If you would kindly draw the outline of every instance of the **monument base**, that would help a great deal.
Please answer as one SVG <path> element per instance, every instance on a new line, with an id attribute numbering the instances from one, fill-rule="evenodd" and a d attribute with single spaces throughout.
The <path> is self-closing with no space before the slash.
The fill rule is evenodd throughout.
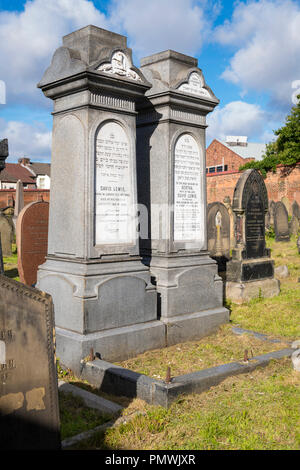
<path id="1" fill-rule="evenodd" d="M 137 324 L 126 327 L 112 329 L 100 332 L 82 335 L 62 328 L 56 327 L 56 354 L 59 359 L 62 366 L 69 368 L 75 373 L 80 375 L 82 366 L 80 361 L 89 356 L 92 347 L 95 354 L 99 355 L 102 359 L 110 362 L 115 361 L 124 360 L 142 353 L 148 350 L 157 349 L 165 347 L 165 326 L 159 321 L 153 321 L 142 324 Z"/>
<path id="2" fill-rule="evenodd" d="M 274 279 L 269 279 L 259 280 L 244 282 L 237 282 L 227 281 L 225 285 L 226 297 L 231 300 L 235 303 L 240 304 L 248 301 L 256 297 L 272 297 L 279 294 L 280 290 L 280 280 Z"/>
<path id="3" fill-rule="evenodd" d="M 223 282 L 221 278 L 218 274 L 217 263 L 205 253 L 203 254 L 194 254 L 182 256 L 153 256 L 150 265 L 150 271 L 155 280 L 157 290 L 159 298 L 158 309 L 162 321 L 165 321 L 173 317 L 177 317 L 222 307 L 223 305 Z"/>
<path id="4" fill-rule="evenodd" d="M 166 327 L 166 336 L 167 346 L 169 346 L 183 342 L 197 340 L 216 332 L 219 326 L 229 321 L 229 311 L 223 307 L 217 308 L 191 314 L 182 315 L 165 319 L 163 321 Z"/>

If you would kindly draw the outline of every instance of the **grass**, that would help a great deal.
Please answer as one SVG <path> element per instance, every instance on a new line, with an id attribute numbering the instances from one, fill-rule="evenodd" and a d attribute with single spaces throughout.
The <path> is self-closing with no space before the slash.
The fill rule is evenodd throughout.
<path id="1" fill-rule="evenodd" d="M 4 271 L 6 276 L 16 280 L 19 281 L 18 267 L 17 266 L 18 260 L 17 253 L 16 244 L 12 243 L 12 256 L 8 257 L 3 257 Z"/>
<path id="2" fill-rule="evenodd" d="M 131 400 L 124 397 L 108 396 L 73 375 L 71 371 L 58 370 L 60 378 L 125 406 L 123 414 L 130 417 L 136 410 L 142 413 L 113 428 L 95 434 L 92 438 L 75 446 L 76 449 L 151 450 L 300 450 L 300 373 L 293 370 L 291 360 L 285 360 L 273 361 L 266 367 L 257 369 L 250 373 L 228 378 L 217 386 L 200 394 L 181 395 L 168 409 L 149 405 L 138 399 Z M 188 371 L 243 358 L 244 348 L 255 355 L 284 346 L 285 341 L 300 338 L 300 285 L 298 281 L 300 260 L 294 235 L 288 243 L 277 243 L 271 237 L 267 240 L 276 266 L 287 264 L 291 276 L 281 281 L 281 293 L 274 298 L 257 298 L 243 305 L 229 304 L 231 311 L 231 324 L 221 328 L 217 334 L 199 341 L 177 345 L 171 348 L 169 356 L 167 349 L 143 354 L 143 361 L 136 365 L 141 371 L 164 378 L 169 360 L 173 376 L 184 372 L 188 366 Z M 102 416 L 95 416 L 73 397 L 63 397 L 60 392 L 60 408 L 63 439 L 101 424 Z M 232 336 L 228 327 L 237 325 L 281 339 L 283 343 L 279 345 L 262 342 L 249 335 Z M 5 259 L 6 268 L 12 269 L 13 260 Z M 154 353 L 152 360 L 148 355 Z"/>
<path id="3" fill-rule="evenodd" d="M 208 391 L 198 395 L 183 395 L 167 409 L 161 407 L 148 405 L 140 400 L 133 400 L 127 409 L 128 414 L 135 408 L 145 412 L 124 424 L 95 435 L 90 439 L 77 445 L 75 449 L 102 449 L 123 450 L 127 449 L 162 450 L 290 450 L 300 450 L 300 384 L 299 373 L 291 369 L 291 361 L 288 359 L 280 361 L 273 361 L 268 367 L 257 369 L 250 374 L 228 378 L 222 383 Z"/>
<path id="4" fill-rule="evenodd" d="M 249 357 L 262 354 L 287 347 L 287 342 L 274 343 L 270 343 L 256 338 L 250 334 L 236 335 L 231 331 L 232 325 L 225 325 L 220 328 L 216 334 L 206 337 L 201 340 L 183 343 L 166 348 L 152 351 L 148 351 L 136 357 L 115 364 L 155 378 L 162 379 L 166 377 L 167 366 L 171 368 L 171 375 L 176 376 L 215 366 L 230 362 L 239 361 L 243 360 L 246 349 Z"/>
<path id="5" fill-rule="evenodd" d="M 64 439 L 94 428 L 110 420 L 110 416 L 102 415 L 96 410 L 86 407 L 83 401 L 80 397 L 74 397 L 72 394 L 59 391 L 59 403 L 61 427 L 61 439 Z"/>
<path id="6" fill-rule="evenodd" d="M 96 434 L 90 439 L 77 445 L 75 449 L 151 450 L 300 450 L 300 373 L 293 370 L 291 359 L 272 361 L 268 366 L 257 369 L 250 373 L 228 378 L 217 386 L 200 394 L 182 395 L 167 409 L 157 406 L 151 406 L 138 399 L 131 400 L 123 414 L 129 415 L 138 409 L 143 413 L 118 426 Z M 277 347 L 284 347 L 284 342 L 300 337 L 299 286 L 298 282 L 300 258 L 296 245 L 296 237 L 292 237 L 289 243 L 277 243 L 271 238 L 267 239 L 268 246 L 272 248 L 272 257 L 275 261 L 275 266 L 286 264 L 291 275 L 286 279 L 281 280 L 281 293 L 273 298 L 257 298 L 243 305 L 230 304 L 231 312 L 231 326 L 239 325 L 243 328 L 264 333 L 281 339 L 283 343 L 279 345 L 261 342 L 250 335 L 237 336 L 234 340 L 229 330 L 229 325 L 222 327 L 217 334 L 199 341 L 187 343 L 157 351 L 151 352 L 120 363 L 145 373 L 165 377 L 166 369 L 170 361 L 172 374 L 181 373 L 188 366 L 189 370 L 206 367 L 224 359 L 224 362 L 242 358 L 241 353 L 246 349 L 255 354 L 264 352 L 269 348 L 274 351 Z"/>

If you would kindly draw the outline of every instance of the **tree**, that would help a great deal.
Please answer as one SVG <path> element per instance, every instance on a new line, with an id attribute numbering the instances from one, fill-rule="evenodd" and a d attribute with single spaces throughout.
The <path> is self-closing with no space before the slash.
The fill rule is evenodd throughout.
<path id="1" fill-rule="evenodd" d="M 267 144 L 265 153 L 262 160 L 249 162 L 239 168 L 240 171 L 250 168 L 254 168 L 260 170 L 264 177 L 268 171 L 276 172 L 276 166 L 280 164 L 290 167 L 294 167 L 300 160 L 300 95 L 298 95 L 298 104 L 291 109 L 291 113 L 287 116 L 285 125 L 274 132 L 274 134 L 278 136 L 276 141 Z"/>

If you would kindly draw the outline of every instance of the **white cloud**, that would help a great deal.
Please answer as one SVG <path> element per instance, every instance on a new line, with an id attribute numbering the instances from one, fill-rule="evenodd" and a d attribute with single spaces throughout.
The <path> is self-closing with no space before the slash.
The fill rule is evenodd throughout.
<path id="1" fill-rule="evenodd" d="M 54 50 L 61 45 L 62 36 L 89 24 L 94 24 L 100 27 L 107 28 L 108 24 L 105 15 L 95 8 L 91 1 L 83 0 L 35 0 L 26 2 L 24 12 L 0 12 L 0 79 L 5 81 L 7 89 L 7 104 L 14 102 L 31 102 L 35 100 L 45 105 L 46 100 L 40 91 L 36 90 L 36 85 L 40 80 L 45 70 L 49 66 Z"/>
<path id="2" fill-rule="evenodd" d="M 37 123 L 34 125 L 29 124 L 19 121 L 6 121 L 0 118 L 0 135 L 8 138 L 9 148 L 9 156 L 6 162 L 11 162 L 15 161 L 19 158 L 26 156 L 36 161 L 50 161 L 51 149 L 51 142 L 52 134 L 42 123 Z"/>
<path id="3" fill-rule="evenodd" d="M 286 107 L 292 105 L 292 82 L 300 78 L 300 8 L 299 3 L 291 0 L 260 0 L 237 4 L 231 20 L 226 22 L 215 30 L 215 39 L 225 46 L 231 46 L 238 47 L 228 66 L 223 73 L 223 78 L 240 86 L 244 91 L 251 90 L 262 92 L 268 92 L 272 101 L 279 105 Z"/>
<path id="4" fill-rule="evenodd" d="M 153 0 L 149 1 L 143 0 L 114 0 L 112 4 L 110 21 L 114 28 L 125 31 L 130 39 L 130 45 L 139 56 L 143 56 L 170 49 L 191 55 L 199 51 L 203 43 L 203 37 L 208 34 L 209 27 L 208 16 L 204 16 L 204 10 L 206 6 L 204 1 L 186 0 Z M 217 13 L 212 8 L 211 17 Z"/>
<path id="5" fill-rule="evenodd" d="M 207 123 L 208 121 L 207 138 L 208 140 L 216 138 L 224 141 L 227 135 L 244 135 L 251 139 L 254 137 L 257 141 L 264 142 L 265 134 L 262 133 L 265 132 L 265 123 L 267 116 L 264 110 L 263 110 L 257 105 L 241 101 L 233 101 L 222 107 L 217 108 L 208 116 Z"/>

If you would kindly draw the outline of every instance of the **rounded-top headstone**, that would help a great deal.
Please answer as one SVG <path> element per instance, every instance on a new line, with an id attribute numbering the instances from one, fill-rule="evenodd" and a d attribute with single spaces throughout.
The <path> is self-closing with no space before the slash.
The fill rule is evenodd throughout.
<path id="1" fill-rule="evenodd" d="M 29 286 L 35 285 L 37 281 L 37 273 L 38 267 L 45 262 L 45 256 L 47 255 L 48 233 L 49 204 L 48 202 L 38 201 L 25 206 L 20 213 L 17 220 L 17 239 L 18 261 L 18 268 L 20 281 Z"/>

